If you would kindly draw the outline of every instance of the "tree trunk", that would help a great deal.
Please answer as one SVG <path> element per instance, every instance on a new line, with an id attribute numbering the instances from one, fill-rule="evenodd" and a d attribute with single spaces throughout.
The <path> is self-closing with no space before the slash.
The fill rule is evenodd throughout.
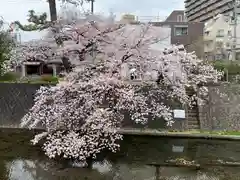
<path id="1" fill-rule="evenodd" d="M 61 59 L 64 67 L 67 73 L 71 72 L 72 70 L 72 68 L 69 58 L 65 56 L 64 55 Z"/>
<path id="2" fill-rule="evenodd" d="M 93 15 L 94 11 L 94 0 L 91 0 L 91 12 Z"/>
<path id="3" fill-rule="evenodd" d="M 87 167 L 85 167 L 91 169 L 93 164 L 93 159 L 94 158 L 90 157 L 89 158 L 88 157 L 86 161 L 87 163 Z"/>
<path id="4" fill-rule="evenodd" d="M 49 6 L 50 14 L 51 22 L 58 20 L 57 19 L 57 15 L 56 4 L 56 0 L 49 0 L 48 3 L 49 1 Z"/>

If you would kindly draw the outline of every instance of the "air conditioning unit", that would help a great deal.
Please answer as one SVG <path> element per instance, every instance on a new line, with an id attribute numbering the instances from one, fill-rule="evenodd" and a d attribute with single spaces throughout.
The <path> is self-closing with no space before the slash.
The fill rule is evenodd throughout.
<path id="1" fill-rule="evenodd" d="M 230 43 L 228 41 L 226 44 L 225 42 L 225 47 L 229 48 L 230 47 Z"/>

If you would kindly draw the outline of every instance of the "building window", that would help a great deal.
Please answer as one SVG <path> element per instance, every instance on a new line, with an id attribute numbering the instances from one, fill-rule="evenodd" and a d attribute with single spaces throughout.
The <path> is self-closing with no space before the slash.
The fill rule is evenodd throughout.
<path id="1" fill-rule="evenodd" d="M 137 73 L 135 68 L 131 68 L 130 71 L 130 79 L 132 80 L 136 80 L 137 78 Z"/>
<path id="2" fill-rule="evenodd" d="M 220 61 L 218 60 L 223 60 L 223 54 L 216 54 L 215 56 L 215 60 Z"/>
<path id="3" fill-rule="evenodd" d="M 225 44 L 228 49 L 230 47 L 230 43 L 228 42 Z"/>
<path id="4" fill-rule="evenodd" d="M 180 36 L 189 34 L 188 33 L 188 28 L 186 27 L 175 27 L 175 36 Z"/>
<path id="5" fill-rule="evenodd" d="M 224 37 L 224 29 L 221 29 L 217 31 L 217 33 L 216 37 Z"/>
<path id="6" fill-rule="evenodd" d="M 184 22 L 187 22 L 187 18 L 185 14 L 184 17 Z"/>
<path id="7" fill-rule="evenodd" d="M 232 36 L 232 33 L 229 29 L 228 34 L 228 36 Z"/>
<path id="8" fill-rule="evenodd" d="M 182 22 L 183 20 L 183 16 L 182 15 L 178 15 L 177 18 L 177 22 Z"/>

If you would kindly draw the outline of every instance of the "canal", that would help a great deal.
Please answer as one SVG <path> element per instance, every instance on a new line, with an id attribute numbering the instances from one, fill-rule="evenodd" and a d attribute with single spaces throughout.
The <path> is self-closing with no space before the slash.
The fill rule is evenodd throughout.
<path id="1" fill-rule="evenodd" d="M 240 143 L 237 141 L 215 140 L 187 139 L 143 136 L 145 137 L 135 136 L 125 136 L 121 146 L 121 150 L 116 154 L 105 153 L 98 157 L 98 161 L 94 162 L 91 169 L 81 168 L 78 162 L 66 162 L 50 160 L 43 154 L 38 146 L 31 146 L 29 142 L 34 133 L 28 130 L 4 129 L 0 129 L 0 180 L 156 180 L 208 180 L 237 180 L 240 176 L 240 167 L 237 166 L 240 161 Z"/>

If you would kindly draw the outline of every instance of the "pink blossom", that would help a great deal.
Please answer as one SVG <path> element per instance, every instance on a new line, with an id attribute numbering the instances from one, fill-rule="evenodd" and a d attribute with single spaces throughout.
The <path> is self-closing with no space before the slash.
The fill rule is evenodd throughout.
<path id="1" fill-rule="evenodd" d="M 172 125 L 173 121 L 172 112 L 171 101 L 177 101 L 184 105 L 189 105 L 194 100 L 196 96 L 189 97 L 186 91 L 186 87 L 193 87 L 196 91 L 198 85 L 209 82 L 217 82 L 221 75 L 221 73 L 213 69 L 213 67 L 200 60 L 193 54 L 188 53 L 180 46 L 174 46 L 164 51 L 151 48 L 151 45 L 160 41 L 165 38 L 164 30 L 160 27 L 155 27 L 149 24 L 143 25 L 128 25 L 116 23 L 112 24 L 104 22 L 93 22 L 88 19 L 85 22 L 69 25 L 67 29 L 62 28 L 61 33 L 57 34 L 59 39 L 65 38 L 61 47 L 56 48 L 55 52 L 65 50 L 64 55 L 69 57 L 70 62 L 76 66 L 71 72 L 67 73 L 62 81 L 54 87 L 41 87 L 38 91 L 35 98 L 35 104 L 24 117 L 22 120 L 22 126 L 26 126 L 30 128 L 43 127 L 47 133 L 47 137 L 45 142 L 43 148 L 47 155 L 51 158 L 58 156 L 77 159 L 84 161 L 90 157 L 94 157 L 104 149 L 108 149 L 115 153 L 119 147 L 119 141 L 123 138 L 117 131 L 121 126 L 127 113 L 131 120 L 137 123 L 146 124 L 151 119 L 157 119 L 161 118 L 165 119 L 167 125 Z M 130 80 L 130 68 L 135 68 L 134 72 L 137 76 L 137 80 Z M 39 141 L 41 136 L 38 136 L 34 142 Z M 37 51 L 33 50 L 33 53 L 40 51 L 38 47 Z M 95 53 L 94 57 L 91 53 Z"/>

